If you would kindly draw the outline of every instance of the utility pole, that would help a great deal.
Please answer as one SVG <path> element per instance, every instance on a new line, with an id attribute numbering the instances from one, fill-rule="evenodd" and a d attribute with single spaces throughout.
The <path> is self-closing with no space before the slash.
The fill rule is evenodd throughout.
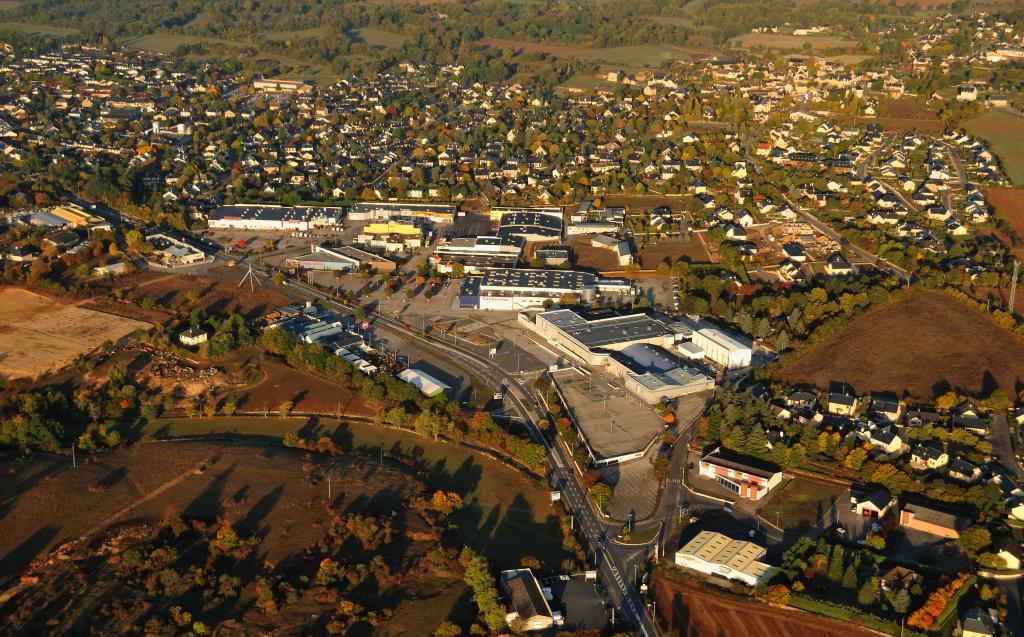
<path id="1" fill-rule="evenodd" d="M 73 464 L 73 468 L 77 468 L 76 456 L 75 451 L 75 445 L 73 441 L 71 444 L 71 448 Z"/>
<path id="2" fill-rule="evenodd" d="M 329 472 L 327 476 L 328 480 L 328 498 L 329 502 L 332 501 L 332 491 L 331 476 Z"/>

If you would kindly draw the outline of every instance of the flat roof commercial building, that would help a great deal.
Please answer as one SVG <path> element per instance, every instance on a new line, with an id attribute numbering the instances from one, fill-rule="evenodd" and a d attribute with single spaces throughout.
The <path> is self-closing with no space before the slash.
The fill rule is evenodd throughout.
<path id="1" fill-rule="evenodd" d="M 682 360 L 665 349 L 674 343 L 675 335 L 664 323 L 645 314 L 634 314 L 589 320 L 568 308 L 538 313 L 533 321 L 521 314 L 520 321 L 545 338 L 549 343 L 588 365 L 607 368 L 613 375 L 624 379 L 627 390 L 649 404 L 714 388 L 714 378 L 703 370 Z"/>
<path id="2" fill-rule="evenodd" d="M 343 246 L 329 247 L 313 244 L 309 254 L 287 259 L 284 265 L 301 270 L 350 271 L 366 266 L 381 272 L 393 272 L 398 267 L 395 262 L 372 253 L 350 246 Z"/>
<path id="3" fill-rule="evenodd" d="M 593 274 L 573 271 L 497 268 L 486 270 L 482 277 L 467 278 L 460 290 L 460 307 L 499 310 L 518 310 L 541 307 L 548 301 L 557 303 L 563 296 L 573 295 L 586 302 L 596 299 L 597 293 L 596 279 Z"/>
<path id="4" fill-rule="evenodd" d="M 497 232 L 498 236 L 518 236 L 530 242 L 542 242 L 559 241 L 562 236 L 563 224 L 560 216 L 556 217 L 546 214 L 534 212 L 511 212 L 501 215 Z"/>
<path id="5" fill-rule="evenodd" d="M 563 209 L 559 206 L 535 206 L 531 207 L 513 206 L 495 206 L 490 208 L 489 214 L 492 221 L 500 221 L 503 215 L 520 213 L 537 214 L 553 217 L 562 220 L 563 218 Z"/>
<path id="6" fill-rule="evenodd" d="M 716 448 L 701 458 L 699 465 L 699 475 L 713 479 L 719 484 L 741 497 L 756 501 L 760 500 L 782 482 L 782 473 L 779 467 L 752 457 L 742 455 L 725 449 Z"/>
<path id="7" fill-rule="evenodd" d="M 752 361 L 752 341 L 742 336 L 728 332 L 704 320 L 698 320 L 694 326 L 691 342 L 704 351 L 705 357 L 720 366 L 727 369 L 736 369 L 750 366 Z"/>
<path id="8" fill-rule="evenodd" d="M 766 553 L 765 548 L 748 541 L 732 539 L 720 533 L 709 531 L 703 531 L 676 552 L 675 559 L 676 565 L 692 569 L 700 572 L 729 580 L 737 581 L 752 587 L 770 578 L 775 568 L 760 561 Z"/>
<path id="9" fill-rule="evenodd" d="M 439 241 L 435 249 L 435 254 L 440 260 L 457 262 L 470 267 L 511 268 L 516 265 L 521 255 L 525 242 L 521 237 L 513 235 L 500 236 L 496 235 L 486 235 L 474 237 L 455 238 Z"/>
<path id="10" fill-rule="evenodd" d="M 368 246 L 394 252 L 399 252 L 423 246 L 424 234 L 423 228 L 410 221 L 388 220 L 390 221 L 367 224 L 357 236 L 357 241 Z"/>
<path id="11" fill-rule="evenodd" d="M 401 218 L 428 220 L 435 223 L 452 223 L 458 214 L 456 206 L 447 204 L 396 202 L 374 201 L 356 203 L 349 209 L 348 218 L 353 221 L 362 221 L 385 220 Z"/>
<path id="12" fill-rule="evenodd" d="M 223 206 L 212 213 L 208 219 L 209 228 L 226 229 L 287 231 L 307 231 L 313 228 L 333 227 L 339 224 L 342 214 L 342 208 L 335 207 L 285 206 L 262 204 L 241 204 Z"/>

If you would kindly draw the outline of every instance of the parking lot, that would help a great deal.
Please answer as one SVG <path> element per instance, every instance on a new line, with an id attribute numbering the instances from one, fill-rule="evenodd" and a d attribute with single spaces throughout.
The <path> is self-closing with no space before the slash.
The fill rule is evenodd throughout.
<path id="1" fill-rule="evenodd" d="M 570 576 L 563 575 L 544 578 L 540 581 L 542 588 L 550 591 L 551 599 L 549 603 L 553 611 L 561 612 L 564 619 L 564 625 L 556 628 L 567 630 L 602 629 L 609 623 L 609 612 L 595 588 L 595 582 L 586 580 L 582 575 Z"/>
<path id="2" fill-rule="evenodd" d="M 609 378 L 596 372 L 584 376 L 570 370 L 557 374 L 555 379 L 579 426 L 598 459 L 614 457 L 641 452 L 665 429 L 665 421 L 622 387 L 622 380 Z"/>

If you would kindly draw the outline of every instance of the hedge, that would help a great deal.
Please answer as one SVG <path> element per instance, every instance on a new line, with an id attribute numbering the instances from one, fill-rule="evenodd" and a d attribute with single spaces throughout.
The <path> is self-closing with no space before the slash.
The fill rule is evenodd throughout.
<path id="1" fill-rule="evenodd" d="M 894 635 L 900 635 L 900 623 L 891 620 L 885 619 L 860 608 L 813 597 L 799 593 L 792 593 L 790 599 L 789 606 L 813 613 L 822 615 L 850 623 L 855 615 L 860 618 L 860 622 L 864 627 Z M 924 633 L 904 628 L 902 634 L 906 637 L 927 637 Z"/>

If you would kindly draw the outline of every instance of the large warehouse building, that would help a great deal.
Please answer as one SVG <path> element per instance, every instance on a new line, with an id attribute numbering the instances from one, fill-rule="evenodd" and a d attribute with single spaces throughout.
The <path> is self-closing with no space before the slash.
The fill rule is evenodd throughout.
<path id="1" fill-rule="evenodd" d="M 596 298 L 597 294 L 596 278 L 593 274 L 571 271 L 525 269 L 488 269 L 482 277 L 472 277 L 465 280 L 460 291 L 460 307 L 497 310 L 519 310 L 544 306 L 545 301 L 558 302 L 564 295 L 573 295 L 588 302 Z"/>
<path id="2" fill-rule="evenodd" d="M 435 248 L 435 254 L 441 262 L 457 262 L 472 268 L 494 267 L 501 268 L 510 268 L 516 265 L 521 255 L 525 241 L 519 236 L 507 236 L 485 235 L 485 236 L 445 239 L 440 240 Z"/>
<path id="3" fill-rule="evenodd" d="M 752 587 L 770 578 L 775 568 L 760 561 L 766 554 L 765 548 L 748 541 L 732 539 L 720 533 L 709 531 L 702 531 L 675 553 L 675 561 L 676 565 L 692 569 L 699 572 L 730 580 L 738 581 Z"/>
<path id="4" fill-rule="evenodd" d="M 535 212 L 512 212 L 501 215 L 497 232 L 498 236 L 518 236 L 529 242 L 546 242 L 559 241 L 562 236 L 563 225 L 562 218 Z"/>
<path id="5" fill-rule="evenodd" d="M 666 349 L 675 342 L 675 334 L 664 323 L 645 314 L 637 314 L 589 320 L 567 308 L 538 313 L 533 323 L 523 314 L 519 320 L 547 339 L 549 343 L 591 366 L 607 368 L 610 373 L 624 380 L 626 389 L 649 404 L 715 388 L 715 379 L 700 368 L 684 361 Z"/>
<path id="6" fill-rule="evenodd" d="M 436 223 L 450 223 L 458 216 L 456 206 L 447 204 L 374 201 L 376 202 L 360 202 L 353 205 L 349 211 L 348 217 L 353 221 L 386 221 L 392 219 L 407 219 L 426 220 Z"/>
<path id="7" fill-rule="evenodd" d="M 396 270 L 397 266 L 395 262 L 372 253 L 350 246 L 343 246 L 329 247 L 318 245 L 311 245 L 311 253 L 286 260 L 285 266 L 303 270 L 350 271 L 365 266 L 381 272 L 392 272 Z"/>
<path id="8" fill-rule="evenodd" d="M 249 205 L 241 204 L 220 207 L 208 217 L 209 228 L 228 229 L 287 231 L 307 231 L 313 228 L 331 227 L 339 225 L 342 214 L 342 208 L 301 206 L 294 207 L 258 204 Z"/>

